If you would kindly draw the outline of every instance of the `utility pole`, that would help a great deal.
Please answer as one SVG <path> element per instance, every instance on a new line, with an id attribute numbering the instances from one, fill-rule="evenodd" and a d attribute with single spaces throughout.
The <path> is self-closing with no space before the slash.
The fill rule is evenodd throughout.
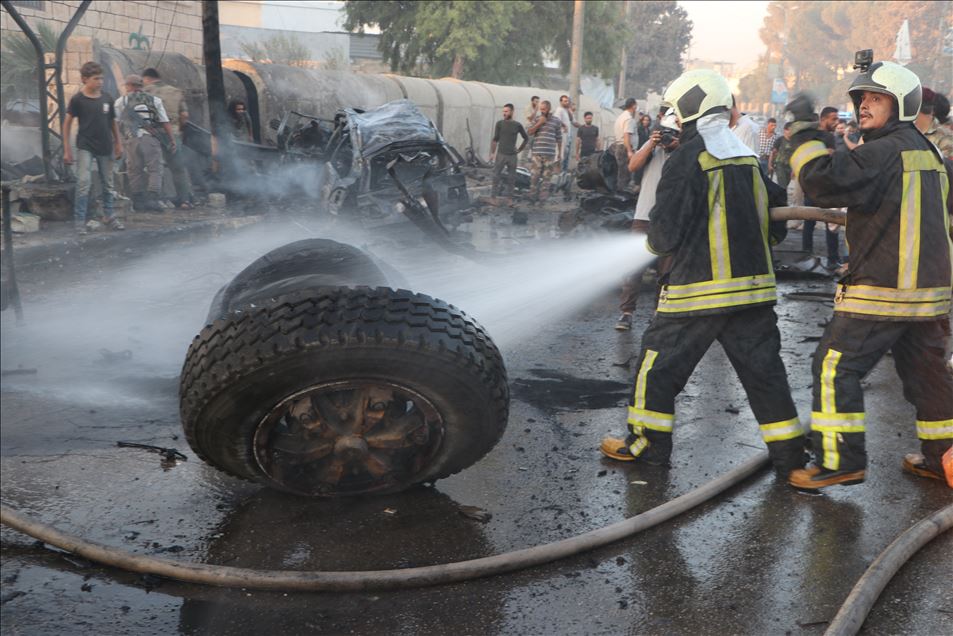
<path id="1" fill-rule="evenodd" d="M 221 59 L 220 30 L 217 0 L 204 0 L 202 17 L 203 35 L 203 62 L 205 67 L 207 98 L 209 107 L 210 125 L 212 134 L 219 138 L 225 136 L 225 99 L 224 78 Z"/>
<path id="2" fill-rule="evenodd" d="M 625 91 L 627 64 L 627 53 L 625 45 L 623 43 L 621 57 L 621 67 L 618 82 L 618 91 L 617 98 L 621 99 L 625 97 L 624 93 Z M 623 5 L 623 22 L 626 26 L 628 20 L 630 5 L 629 0 L 624 0 Z"/>
<path id="3" fill-rule="evenodd" d="M 205 67 L 207 98 L 208 102 L 213 155 L 218 161 L 219 169 L 228 172 L 229 158 L 233 157 L 230 146 L 231 137 L 227 130 L 227 119 L 225 98 L 224 75 L 222 70 L 218 0 L 204 0 L 202 7 L 203 45 L 203 62 Z"/>
<path id="4" fill-rule="evenodd" d="M 579 103 L 580 89 L 580 78 L 582 63 L 582 57 L 584 33 L 584 16 L 585 4 L 584 0 L 574 0 L 571 60 L 570 71 L 570 98 L 578 108 Z"/>

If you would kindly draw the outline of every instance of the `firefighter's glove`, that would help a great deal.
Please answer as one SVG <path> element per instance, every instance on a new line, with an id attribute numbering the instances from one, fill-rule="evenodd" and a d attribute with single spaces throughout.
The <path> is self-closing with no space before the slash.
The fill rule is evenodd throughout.
<path id="1" fill-rule="evenodd" d="M 785 107 L 785 111 L 790 112 L 792 121 L 797 122 L 816 122 L 817 118 L 815 114 L 816 101 L 813 95 L 808 92 L 798 92 L 793 98 Z"/>

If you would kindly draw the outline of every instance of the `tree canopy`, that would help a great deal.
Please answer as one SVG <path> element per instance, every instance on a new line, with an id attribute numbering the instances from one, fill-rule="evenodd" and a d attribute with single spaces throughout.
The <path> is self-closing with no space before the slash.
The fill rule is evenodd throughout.
<path id="1" fill-rule="evenodd" d="M 622 92 L 624 96 L 643 97 L 650 91 L 662 92 L 666 86 L 683 72 L 682 57 L 690 42 L 693 25 L 686 12 L 675 0 L 659 1 L 631 2 L 628 12 L 627 21 L 629 35 L 626 39 L 626 85 Z"/>
<path id="2" fill-rule="evenodd" d="M 545 75 L 544 61 L 556 60 L 565 71 L 570 65 L 573 2 L 569 0 L 545 1 L 522 0 L 474 2 L 463 0 L 432 0 L 381 2 L 370 0 L 348 0 L 345 4 L 345 28 L 353 31 L 376 25 L 381 31 L 379 50 L 394 72 L 438 77 L 445 76 L 499 83 L 529 83 Z M 589 0 L 585 5 L 583 68 L 585 73 L 610 77 L 618 72 L 621 59 L 620 50 L 626 35 L 620 3 L 598 0 Z"/>
<path id="3" fill-rule="evenodd" d="M 913 60 L 908 67 L 919 75 L 923 84 L 941 92 L 949 92 L 953 83 L 953 58 L 942 53 L 942 41 L 953 23 L 949 2 L 896 1 L 790 3 L 774 1 L 770 3 L 760 35 L 767 48 L 756 69 L 742 80 L 740 89 L 745 101 L 769 101 L 772 78 L 778 76 L 782 63 L 789 88 L 793 90 L 809 89 L 825 102 L 837 104 L 847 101 L 846 91 L 856 73 L 851 69 L 854 52 L 861 49 L 874 49 L 874 60 L 891 60 L 894 51 L 896 35 L 904 19 L 908 19 Z"/>

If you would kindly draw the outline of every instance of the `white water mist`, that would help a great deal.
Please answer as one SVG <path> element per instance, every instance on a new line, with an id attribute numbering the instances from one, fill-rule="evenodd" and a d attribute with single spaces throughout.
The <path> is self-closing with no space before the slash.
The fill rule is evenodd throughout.
<path id="1" fill-rule="evenodd" d="M 406 274 L 412 290 L 440 298 L 462 309 L 482 324 L 501 348 L 506 349 L 514 346 L 537 330 L 541 321 L 550 322 L 569 316 L 583 309 L 595 299 L 621 284 L 623 277 L 649 264 L 654 257 L 646 249 L 644 236 L 630 234 L 575 240 L 551 241 L 518 255 L 484 264 L 466 264 L 450 269 L 435 268 L 431 271 L 415 271 Z"/>
<path id="2" fill-rule="evenodd" d="M 329 238 L 365 248 L 404 274 L 405 281 L 396 284 L 455 304 L 483 324 L 504 352 L 538 329 L 541 320 L 550 322 L 579 311 L 597 297 L 620 284 L 623 276 L 651 261 L 642 238 L 630 235 L 578 240 L 551 240 L 520 253 L 478 264 L 450 255 L 423 241 L 412 249 L 392 241 L 375 243 L 380 237 L 315 222 L 277 226 L 262 225 L 225 239 L 163 249 L 141 259 L 127 261 L 115 269 L 100 272 L 92 278 L 38 297 L 25 296 L 26 326 L 18 327 L 4 315 L 2 346 L 4 369 L 23 367 L 38 369 L 38 375 L 4 377 L 3 386 L 38 392 L 66 401 L 90 404 L 115 404 L 149 397 L 120 387 L 131 377 L 175 377 L 193 336 L 201 330 L 213 295 L 239 271 L 264 253 L 284 244 L 310 236 Z M 129 351 L 129 360 L 110 361 L 111 354 Z"/>

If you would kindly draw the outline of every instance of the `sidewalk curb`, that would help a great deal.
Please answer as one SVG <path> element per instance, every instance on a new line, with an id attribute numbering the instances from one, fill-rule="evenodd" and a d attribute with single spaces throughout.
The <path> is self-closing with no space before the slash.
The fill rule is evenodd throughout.
<path id="1" fill-rule="evenodd" d="M 121 256 L 146 244 L 150 250 L 160 245 L 210 239 L 224 233 L 228 233 L 259 224 L 266 217 L 257 216 L 228 217 L 181 223 L 171 227 L 144 229 L 131 228 L 121 232 L 107 232 L 80 237 L 72 237 L 38 245 L 14 248 L 14 264 L 19 274 L 39 270 L 47 267 L 58 268 L 85 260 L 113 256 Z"/>

